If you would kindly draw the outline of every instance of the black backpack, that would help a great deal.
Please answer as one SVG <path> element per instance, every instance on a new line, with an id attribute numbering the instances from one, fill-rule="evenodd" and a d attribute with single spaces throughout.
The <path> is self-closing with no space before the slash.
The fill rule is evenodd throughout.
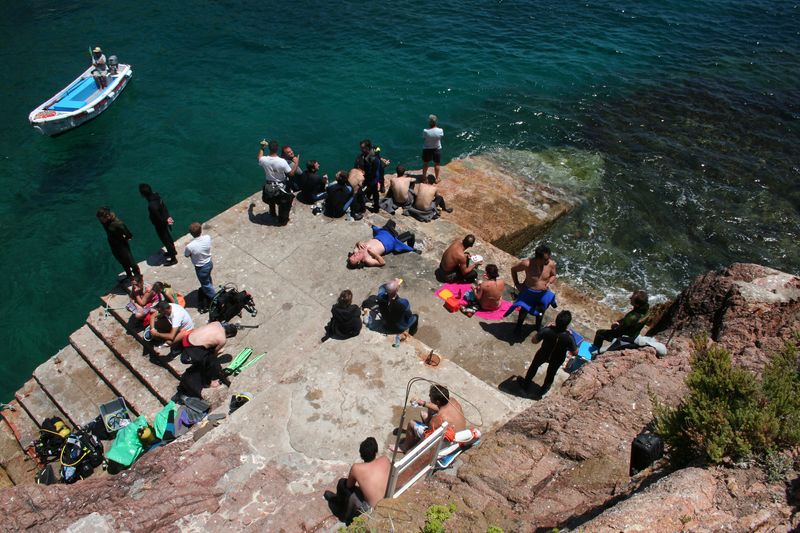
<path id="1" fill-rule="evenodd" d="M 104 460 L 103 449 L 102 445 L 96 437 L 87 431 L 75 430 L 67 438 L 60 454 L 61 470 L 61 482 L 70 484 L 90 476 L 96 467 L 101 465 Z"/>
<path id="2" fill-rule="evenodd" d="M 58 458 L 65 443 L 66 439 L 70 432 L 69 428 L 60 417 L 55 416 L 45 419 L 42 423 L 39 439 L 34 444 L 34 450 L 40 462 L 45 464 Z"/>
<path id="3" fill-rule="evenodd" d="M 257 311 L 252 296 L 246 291 L 239 291 L 235 285 L 229 284 L 220 288 L 211 302 L 209 309 L 209 322 L 217 321 L 224 322 L 228 322 L 236 316 L 239 316 L 243 310 L 247 311 L 251 316 L 256 317 Z"/>

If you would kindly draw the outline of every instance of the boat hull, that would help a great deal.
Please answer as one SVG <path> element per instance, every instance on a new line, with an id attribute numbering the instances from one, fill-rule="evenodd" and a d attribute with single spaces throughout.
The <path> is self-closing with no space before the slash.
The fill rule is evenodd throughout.
<path id="1" fill-rule="evenodd" d="M 127 85 L 132 76 L 132 68 L 128 65 L 120 65 L 117 76 L 109 77 L 110 82 L 106 90 L 101 92 L 83 107 L 67 112 L 56 111 L 51 109 L 64 95 L 74 85 L 87 79 L 87 75 L 91 77 L 91 68 L 85 72 L 71 84 L 52 98 L 38 107 L 30 113 L 29 120 L 35 131 L 48 136 L 56 136 L 81 125 L 98 116 L 112 104 Z"/>

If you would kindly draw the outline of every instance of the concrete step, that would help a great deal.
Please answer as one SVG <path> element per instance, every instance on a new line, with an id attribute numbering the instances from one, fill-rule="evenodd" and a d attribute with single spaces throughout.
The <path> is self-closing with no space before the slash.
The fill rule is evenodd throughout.
<path id="1" fill-rule="evenodd" d="M 84 325 L 70 336 L 70 343 L 93 369 L 116 394 L 124 398 L 127 404 L 137 415 L 144 414 L 150 418 L 162 408 L 163 404 L 116 356 L 88 325 Z"/>
<path id="2" fill-rule="evenodd" d="M 14 434 L 21 447 L 25 452 L 30 454 L 33 442 L 39 438 L 39 427 L 17 400 L 13 400 L 9 404 L 14 409 L 3 409 L 0 413 L 7 424 Z"/>
<path id="3" fill-rule="evenodd" d="M 175 393 L 178 385 L 178 380 L 170 370 L 151 360 L 151 355 L 113 316 L 104 318 L 102 308 L 99 312 L 93 311 L 87 319 L 87 324 L 92 330 L 130 371 L 163 403 L 167 403 Z"/>
<path id="4" fill-rule="evenodd" d="M 118 397 L 82 358 L 71 345 L 64 348 L 34 371 L 34 377 L 50 398 L 68 418 L 74 426 L 87 424 L 99 415 L 99 406 Z"/>
<path id="5" fill-rule="evenodd" d="M 20 446 L 14 433 L 4 419 L 0 423 L 0 466 L 6 473 L 12 482 L 16 485 L 33 483 L 36 472 L 39 464 L 26 454 Z"/>
<path id="6" fill-rule="evenodd" d="M 65 414 L 57 407 L 47 395 L 35 379 L 31 378 L 16 393 L 16 399 L 25 410 L 34 422 L 40 427 L 45 419 L 56 416 L 69 423 L 69 421 Z"/>
<path id="7" fill-rule="evenodd" d="M 114 317 L 133 338 L 141 344 L 145 352 L 157 360 L 177 378 L 181 376 L 183 372 L 188 366 L 181 363 L 178 357 L 168 361 L 162 354 L 169 351 L 163 348 L 161 352 L 149 342 L 145 340 L 142 335 L 144 328 L 137 322 L 131 320 L 131 313 L 123 307 L 130 301 L 128 295 L 114 294 L 109 294 L 100 299 L 108 305 L 108 310 L 102 308 L 98 311 L 91 313 L 98 317 L 105 316 L 106 313 Z"/>

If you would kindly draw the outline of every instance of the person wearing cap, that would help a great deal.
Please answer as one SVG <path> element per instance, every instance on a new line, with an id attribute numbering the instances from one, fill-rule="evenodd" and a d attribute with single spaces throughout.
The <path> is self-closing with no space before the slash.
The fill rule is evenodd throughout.
<path id="1" fill-rule="evenodd" d="M 180 305 L 161 300 L 156 306 L 158 314 L 151 329 L 150 334 L 153 338 L 159 339 L 174 347 L 180 347 L 184 338 L 194 327 L 193 320 L 187 311 Z"/>
<path id="2" fill-rule="evenodd" d="M 423 176 L 427 176 L 427 172 L 430 162 L 433 161 L 434 167 L 435 180 L 438 184 L 440 180 L 439 176 L 442 144 L 441 146 L 441 139 L 444 134 L 443 129 L 438 126 L 438 119 L 436 115 L 431 114 L 429 117 L 429 127 L 423 130 L 423 150 L 422 154 L 423 164 Z"/>
<path id="3" fill-rule="evenodd" d="M 107 70 L 106 57 L 102 52 L 101 47 L 95 47 L 92 51 L 92 63 L 94 67 L 92 71 L 92 75 L 99 89 L 104 89 L 107 85 Z"/>

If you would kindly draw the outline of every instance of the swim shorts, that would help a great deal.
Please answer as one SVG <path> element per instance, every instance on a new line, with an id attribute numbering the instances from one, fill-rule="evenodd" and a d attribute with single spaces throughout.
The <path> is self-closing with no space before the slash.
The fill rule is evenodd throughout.
<path id="1" fill-rule="evenodd" d="M 441 160 L 441 149 L 423 149 L 422 156 L 423 162 L 427 163 L 432 160 L 435 164 L 439 164 Z"/>

